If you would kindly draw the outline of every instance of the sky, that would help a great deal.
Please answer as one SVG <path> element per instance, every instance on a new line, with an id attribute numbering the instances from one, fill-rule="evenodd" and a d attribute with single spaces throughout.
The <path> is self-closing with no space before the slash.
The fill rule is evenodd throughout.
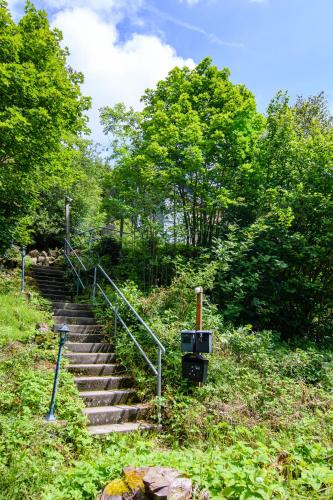
<path id="1" fill-rule="evenodd" d="M 232 0 L 36 0 L 34 5 L 47 11 L 52 26 L 63 31 L 64 43 L 70 50 L 69 64 L 75 69 L 84 73 L 85 79 L 82 89 L 83 93 L 92 97 L 92 109 L 89 114 L 92 139 L 105 146 L 106 142 L 99 120 L 99 107 L 106 105 L 112 105 L 120 101 L 137 109 L 141 108 L 140 99 L 146 88 L 153 88 L 159 80 L 165 78 L 169 70 L 177 65 L 193 67 L 207 56 L 211 56 L 214 64 L 220 68 L 227 67 L 231 70 L 231 80 L 235 83 L 243 83 L 255 94 L 259 111 L 264 112 L 277 90 L 287 90 L 293 99 L 299 95 L 308 96 L 324 91 L 333 111 L 333 0 Z M 24 0 L 7 0 L 15 21 L 23 14 Z"/>

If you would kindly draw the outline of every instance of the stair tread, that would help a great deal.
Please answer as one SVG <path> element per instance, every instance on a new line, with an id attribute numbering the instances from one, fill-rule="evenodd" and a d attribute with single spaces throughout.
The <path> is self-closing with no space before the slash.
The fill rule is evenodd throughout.
<path id="1" fill-rule="evenodd" d="M 62 284 L 66 285 L 67 283 L 63 277 L 59 277 L 43 276 L 40 275 L 38 276 L 35 275 L 35 278 L 38 283 L 44 284 L 49 283 Z"/>
<path id="2" fill-rule="evenodd" d="M 136 390 L 132 388 L 125 388 L 123 389 L 119 389 L 99 390 L 79 391 L 79 395 L 82 397 L 93 396 L 98 396 L 110 394 L 127 394 L 132 393 L 130 394 L 136 393 Z"/>
<path id="3" fill-rule="evenodd" d="M 131 379 L 131 377 L 127 375 L 117 375 L 119 376 L 113 375 L 94 375 L 92 376 L 84 376 L 74 377 L 74 381 L 78 382 L 81 381 L 88 381 L 111 380 L 116 379 L 114 380 L 127 379 Z"/>
<path id="4" fill-rule="evenodd" d="M 75 334 L 75 336 L 79 336 L 82 335 L 82 338 L 88 334 L 91 335 L 97 335 L 101 336 L 101 333 L 103 329 L 104 328 L 100 325 L 90 325 L 92 324 L 82 325 L 68 324 L 68 325 L 70 329 L 70 334 Z M 60 323 L 55 323 L 55 327 L 60 326 L 64 323 L 62 322 Z M 97 332 L 95 333 L 89 333 L 91 332 Z"/>
<path id="5" fill-rule="evenodd" d="M 147 422 L 141 421 L 143 422 L 127 422 L 115 424 L 111 424 L 97 425 L 88 426 L 88 432 L 93 435 L 101 435 L 108 434 L 114 432 L 130 432 L 135 431 L 156 429 L 158 427 L 153 424 Z"/>
<path id="6" fill-rule="evenodd" d="M 60 297 L 64 300 L 69 300 L 71 298 L 67 290 L 64 290 L 68 293 L 60 293 L 62 294 L 54 293 L 48 293 L 45 291 L 42 292 L 44 296 L 49 296 L 56 297 L 55 301 L 58 301 Z"/>
<path id="7" fill-rule="evenodd" d="M 68 368 L 82 368 L 82 369 L 87 368 L 94 367 L 92 368 L 100 367 L 115 366 L 113 367 L 120 366 L 118 367 L 122 366 L 117 363 L 82 363 L 80 364 L 70 364 L 65 367 Z"/>
<path id="8" fill-rule="evenodd" d="M 136 403 L 132 404 L 120 404 L 101 406 L 91 407 L 87 407 L 83 409 L 83 413 L 88 415 L 93 413 L 97 413 L 110 412 L 110 413 L 119 411 L 120 410 L 128 410 L 132 409 L 135 410 L 146 409 L 150 407 L 150 405 L 146 403 L 142 403 L 134 404 Z"/>
<path id="9" fill-rule="evenodd" d="M 85 357 L 92 356 L 97 356 L 95 357 L 102 356 L 107 356 L 110 354 L 115 354 L 114 351 L 102 352 L 88 352 L 82 351 L 84 352 L 79 352 L 75 351 L 77 352 L 66 352 L 66 356 L 74 357 L 83 356 L 87 356 Z M 69 342 L 72 344 L 85 344 L 87 343 L 85 342 Z M 101 342 L 100 341 L 99 345 L 110 345 L 110 349 L 112 347 L 114 347 L 109 344 L 104 344 Z M 66 344 L 66 347 L 68 347 L 68 344 Z M 86 342 L 89 344 L 90 344 L 90 342 Z"/>
<path id="10" fill-rule="evenodd" d="M 109 343 L 95 342 L 85 342 L 76 341 L 72 342 L 66 342 L 66 353 L 71 354 L 78 354 L 76 355 L 83 354 L 115 354 L 113 345 Z M 100 334 L 98 340 L 102 340 Z M 90 335 L 88 339 L 92 340 Z"/>
<path id="11" fill-rule="evenodd" d="M 68 318 L 72 320 L 75 319 L 81 319 L 79 320 L 87 319 L 91 320 L 93 318 L 90 316 L 86 316 L 88 317 L 82 316 L 78 316 L 78 317 L 67 315 L 69 316 L 63 315 L 53 315 L 53 319 L 55 320 L 59 318 Z M 98 323 L 95 324 L 99 326 L 101 326 L 102 325 L 98 325 Z"/>
<path id="12" fill-rule="evenodd" d="M 113 347 L 112 344 L 111 344 L 107 342 L 66 342 L 66 347 L 70 346 L 71 347 L 73 345 L 78 346 L 82 344 L 83 349 L 85 347 L 91 346 L 89 347 L 98 346 L 108 346 Z M 94 352 L 90 352 L 84 351 L 80 354 L 94 354 Z M 100 334 L 96 334 L 96 336 L 100 336 Z M 79 354 L 81 352 L 77 351 L 75 351 Z M 85 336 L 87 336 L 82 334 L 81 335 Z M 79 334 L 75 334 L 78 336 Z"/>
<path id="13" fill-rule="evenodd" d="M 69 306 L 69 309 L 72 309 L 72 306 L 75 310 L 76 306 L 79 309 L 84 308 L 91 309 L 91 305 L 90 304 L 82 303 L 76 303 L 68 301 L 59 301 L 57 305 L 59 305 L 59 309 L 63 308 L 66 309 L 66 306 Z"/>

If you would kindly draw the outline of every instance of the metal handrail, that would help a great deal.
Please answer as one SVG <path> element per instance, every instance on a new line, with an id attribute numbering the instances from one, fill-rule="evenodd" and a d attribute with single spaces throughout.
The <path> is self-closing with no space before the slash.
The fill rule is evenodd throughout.
<path id="1" fill-rule="evenodd" d="M 75 256 L 81 265 L 84 271 L 87 271 L 87 269 L 80 257 L 78 255 L 76 251 L 72 246 L 69 241 L 65 238 L 65 248 L 68 247 Z M 68 252 L 67 250 L 66 255 Z"/>
<path id="2" fill-rule="evenodd" d="M 115 316 L 115 323 L 114 327 L 116 335 L 117 321 L 123 326 L 141 355 L 145 360 L 157 379 L 157 389 L 156 391 L 157 395 L 158 421 L 160 424 L 161 418 L 161 401 L 160 401 L 162 389 L 162 356 L 165 352 L 165 348 L 146 323 L 126 298 L 114 282 L 101 266 L 102 265 L 97 265 L 94 269 L 93 292 L 93 300 L 96 296 L 96 288 L 100 291 L 107 304 L 110 306 Z M 109 298 L 98 281 L 98 271 L 102 274 L 106 280 L 110 283 L 117 295 L 134 315 L 144 328 L 156 345 L 157 349 L 157 366 L 156 368 L 137 340 L 127 326 L 118 311 L 118 307 L 112 304 L 111 300 Z"/>
<path id="3" fill-rule="evenodd" d="M 64 256 L 65 258 L 76 276 L 77 280 L 77 291 L 79 291 L 79 286 L 80 284 L 82 288 L 84 291 L 85 287 L 81 279 L 80 272 L 80 267 L 78 273 L 68 254 L 68 249 L 70 249 L 71 253 L 75 256 L 79 263 L 83 271 L 87 271 L 87 269 L 80 257 L 78 255 L 76 251 L 72 246 L 66 237 L 64 240 L 65 244 L 64 249 L 65 247 Z"/>
<path id="4" fill-rule="evenodd" d="M 136 311 L 116 285 L 113 281 L 108 275 L 102 267 L 103 266 L 99 265 L 96 267 L 102 272 L 105 277 L 113 287 L 116 292 L 122 299 L 140 322 L 148 332 L 155 342 L 161 349 L 164 355 L 165 352 L 165 348 L 164 347 L 159 340 L 154 334 L 150 328 Z"/>

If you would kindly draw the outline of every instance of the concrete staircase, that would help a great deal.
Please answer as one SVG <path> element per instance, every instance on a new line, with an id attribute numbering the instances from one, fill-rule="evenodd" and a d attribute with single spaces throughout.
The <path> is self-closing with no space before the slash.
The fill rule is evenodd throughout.
<path id="1" fill-rule="evenodd" d="M 135 390 L 132 386 L 132 380 L 117 361 L 112 345 L 103 338 L 102 327 L 97 324 L 89 304 L 79 304 L 71 302 L 70 293 L 66 285 L 63 268 L 57 267 L 47 267 L 35 265 L 31 268 L 32 274 L 38 285 L 44 297 L 52 301 L 53 319 L 56 327 L 65 323 L 69 325 L 70 331 L 65 354 L 69 361 L 67 368 L 74 376 L 74 380 L 85 405 L 84 414 L 88 417 L 88 431 L 94 435 L 103 435 L 115 432 L 129 432 L 137 430 L 150 429 L 155 426 L 144 420 L 149 416 L 150 409 L 148 405 L 139 403 Z"/>

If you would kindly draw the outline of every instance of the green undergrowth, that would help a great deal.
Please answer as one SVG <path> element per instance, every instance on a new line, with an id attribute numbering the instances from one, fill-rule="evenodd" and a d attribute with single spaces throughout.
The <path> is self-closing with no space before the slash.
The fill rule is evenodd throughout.
<path id="1" fill-rule="evenodd" d="M 206 489 L 214 499 L 329 499 L 333 497 L 332 446 L 333 424 L 332 397 L 332 353 L 311 344 L 290 346 L 280 341 L 278 335 L 271 332 L 254 333 L 249 325 L 237 330 L 225 325 L 214 306 L 206 300 L 204 308 L 204 326 L 214 331 L 214 352 L 210 357 L 208 384 L 194 388 L 180 379 L 179 331 L 193 326 L 194 315 L 193 284 L 210 283 L 210 269 L 205 267 L 200 274 L 181 269 L 170 288 L 156 290 L 147 296 L 139 292 L 132 283 L 123 284 L 122 289 L 166 346 L 163 368 L 163 431 L 158 433 L 109 436 L 102 440 L 92 439 L 87 433 L 81 410 L 82 406 L 70 374 L 62 369 L 56 407 L 57 424 L 48 424 L 43 421 L 50 399 L 58 341 L 52 333 L 40 334 L 35 331 L 35 321 L 49 322 L 50 311 L 29 282 L 26 295 L 21 295 L 16 292 L 19 281 L 17 273 L 2 273 L 1 297 L 6 297 L 7 310 L 2 319 L 0 332 L 9 331 L 2 339 L 0 365 L 0 498 L 9 499 L 77 500 L 95 499 L 107 483 L 119 477 L 124 466 L 166 465 L 180 469 L 191 477 L 196 487 L 198 499 Z M 123 332 L 119 329 L 116 341 L 118 355 L 137 381 L 138 391 L 143 400 L 153 399 L 155 383 Z M 155 362 L 155 350 L 124 309 L 120 312 Z M 114 318 L 99 305 L 96 310 L 100 319 L 111 332 Z M 18 303 L 20 307 L 20 323 L 11 322 Z"/>
<path id="2" fill-rule="evenodd" d="M 46 301 L 40 298 L 29 277 L 26 284 L 26 293 L 22 294 L 18 292 L 20 283 L 18 273 L 14 271 L 2 271 L 0 275 L 1 280 L 0 291 L 0 468 L 0 498 L 17 500 L 17 498 L 30 499 L 41 498 L 42 492 L 46 485 L 52 483 L 57 474 L 70 465 L 89 445 L 91 440 L 86 431 L 85 420 L 81 412 L 82 405 L 70 374 L 62 370 L 60 379 L 56 410 L 58 419 L 56 423 L 46 423 L 43 419 L 48 410 L 54 376 L 54 368 L 58 345 L 56 336 L 50 331 L 46 333 L 39 333 L 36 329 L 36 322 L 50 323 L 50 314 Z"/>
<path id="3" fill-rule="evenodd" d="M 209 376 L 206 384 L 200 387 L 189 384 L 181 378 L 180 330 L 194 327 L 195 311 L 194 286 L 205 285 L 206 291 L 212 286 L 214 269 L 209 263 L 194 271 L 189 265 L 180 268 L 170 287 L 156 289 L 146 296 L 131 282 L 123 284 L 122 290 L 166 347 L 163 365 L 163 412 L 164 432 L 162 438 L 164 445 L 173 449 L 173 458 L 182 449 L 187 449 L 186 470 L 198 477 L 192 468 L 201 470 L 200 485 L 208 489 L 215 498 L 333 498 L 332 446 L 333 430 L 333 357 L 332 350 L 303 340 L 301 344 L 288 344 L 280 339 L 278 334 L 270 331 L 254 332 L 250 324 L 238 329 L 224 323 L 215 306 L 206 299 L 204 306 L 204 328 L 213 330 L 214 352 L 209 357 Z M 124 331 L 118 329 L 116 340 L 117 352 L 125 366 L 133 373 L 144 401 L 154 397 L 155 380 Z M 152 360 L 156 363 L 156 350 L 143 329 L 135 322 L 124 306 L 119 303 L 119 311 Z M 109 323 L 109 331 L 112 336 L 113 324 L 112 312 L 100 305 L 95 309 L 103 322 Z"/>

